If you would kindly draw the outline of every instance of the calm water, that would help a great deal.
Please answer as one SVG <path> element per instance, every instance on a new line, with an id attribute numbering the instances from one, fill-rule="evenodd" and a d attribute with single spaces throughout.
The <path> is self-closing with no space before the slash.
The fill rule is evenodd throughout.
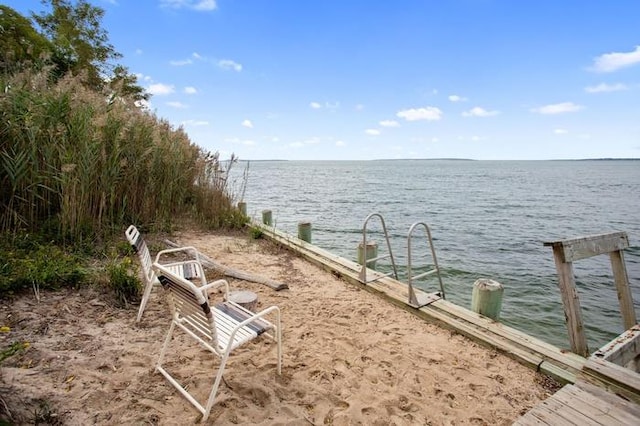
<path id="1" fill-rule="evenodd" d="M 383 216 L 391 236 L 393 253 L 402 276 L 406 267 L 407 231 L 414 222 L 426 222 L 431 229 L 448 300 L 469 308 L 473 282 L 479 278 L 492 278 L 504 284 L 505 290 L 501 320 L 509 325 L 562 347 L 569 347 L 551 247 L 544 247 L 542 242 L 614 231 L 627 231 L 632 247 L 624 252 L 637 312 L 640 302 L 640 161 L 498 161 L 386 160 L 382 161 L 331 161 L 251 162 L 245 196 L 249 215 L 259 219 L 263 209 L 273 210 L 274 226 L 296 236 L 298 221 L 310 220 L 313 227 L 313 243 L 336 254 L 354 260 L 364 220 L 369 213 L 376 212 Z M 623 331 L 615 288 L 607 255 L 573 263 L 591 351 L 597 349 Z M 412 244 L 414 269 L 431 261 L 421 232 L 417 232 Z M 383 247 L 379 221 L 372 221 L 368 227 L 372 231 L 368 238 Z M 429 291 L 437 291 L 437 279 L 418 284 Z"/>

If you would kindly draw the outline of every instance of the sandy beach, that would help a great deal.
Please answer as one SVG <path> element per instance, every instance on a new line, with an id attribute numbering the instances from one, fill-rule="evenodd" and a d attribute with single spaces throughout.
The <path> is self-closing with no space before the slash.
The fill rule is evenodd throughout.
<path id="1" fill-rule="evenodd" d="M 462 336 L 427 323 L 369 293 L 344 282 L 329 273 L 264 240 L 251 240 L 245 235 L 184 233 L 171 237 L 182 245 L 191 245 L 224 265 L 287 283 L 290 289 L 277 292 L 265 285 L 230 279 L 232 289 L 250 290 L 259 296 L 258 310 L 275 304 L 282 310 L 284 355 L 282 376 L 276 374 L 276 345 L 272 341 L 259 339 L 232 353 L 208 424 L 316 425 L 326 424 L 399 425 L 507 425 L 554 391 L 553 382 L 495 351 L 482 347 Z M 155 288 L 141 323 L 134 322 L 138 307 L 116 308 L 111 296 L 96 288 L 44 293 L 39 304 L 31 293 L 0 304 L 0 327 L 9 327 L 11 331 L 0 333 L 0 349 L 16 342 L 28 342 L 30 347 L 11 356 L 0 364 L 0 416 L 17 424 L 33 423 L 35 419 L 52 424 L 154 424 L 167 425 L 196 423 L 202 416 L 153 367 L 169 324 L 169 313 L 161 289 Z M 211 385 L 219 360 L 181 336 L 173 342 L 167 365 L 187 382 L 191 392 L 204 399 Z M 152 250 L 162 247 L 159 240 L 151 244 Z M 209 282 L 217 277 L 209 272 Z"/>

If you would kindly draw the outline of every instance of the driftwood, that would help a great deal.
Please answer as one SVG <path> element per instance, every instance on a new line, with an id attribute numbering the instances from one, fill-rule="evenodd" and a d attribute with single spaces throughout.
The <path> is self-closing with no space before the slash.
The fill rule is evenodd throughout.
<path id="1" fill-rule="evenodd" d="M 198 251 L 198 254 L 202 265 L 220 272 L 224 275 L 246 281 L 253 282 L 265 285 L 277 291 L 285 289 L 288 289 L 288 285 L 271 279 L 259 276 L 243 271 L 228 267 L 217 262 L 202 253 Z M 171 247 L 177 248 L 179 245 L 169 240 L 165 240 L 165 243 Z"/>

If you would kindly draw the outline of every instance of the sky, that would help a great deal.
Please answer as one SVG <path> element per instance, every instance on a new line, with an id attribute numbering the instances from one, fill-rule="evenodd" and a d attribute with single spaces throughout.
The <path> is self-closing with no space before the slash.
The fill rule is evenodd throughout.
<path id="1" fill-rule="evenodd" d="M 121 62 L 139 77 L 138 83 L 153 95 L 147 108 L 158 116 L 184 128 L 193 142 L 228 159 L 232 152 L 242 160 L 357 160 L 407 158 L 466 158 L 484 160 L 518 160 L 608 158 L 640 158 L 640 0 L 393 0 L 90 0 L 105 11 L 103 24 L 115 49 L 123 55 Z M 40 0 L 15 0 L 2 2 L 24 14 L 43 11 Z"/>

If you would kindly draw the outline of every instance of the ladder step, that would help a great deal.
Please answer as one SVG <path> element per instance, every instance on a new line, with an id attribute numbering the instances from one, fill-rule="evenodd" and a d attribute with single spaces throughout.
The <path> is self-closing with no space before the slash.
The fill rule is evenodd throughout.
<path id="1" fill-rule="evenodd" d="M 384 255 L 382 255 L 374 258 L 368 259 L 366 260 L 367 264 L 374 262 L 378 260 L 389 258 L 391 256 L 388 254 Z"/>
<path id="2" fill-rule="evenodd" d="M 412 280 L 414 280 L 422 278 L 433 274 L 438 272 L 438 269 L 433 269 L 417 275 L 411 277 Z"/>

